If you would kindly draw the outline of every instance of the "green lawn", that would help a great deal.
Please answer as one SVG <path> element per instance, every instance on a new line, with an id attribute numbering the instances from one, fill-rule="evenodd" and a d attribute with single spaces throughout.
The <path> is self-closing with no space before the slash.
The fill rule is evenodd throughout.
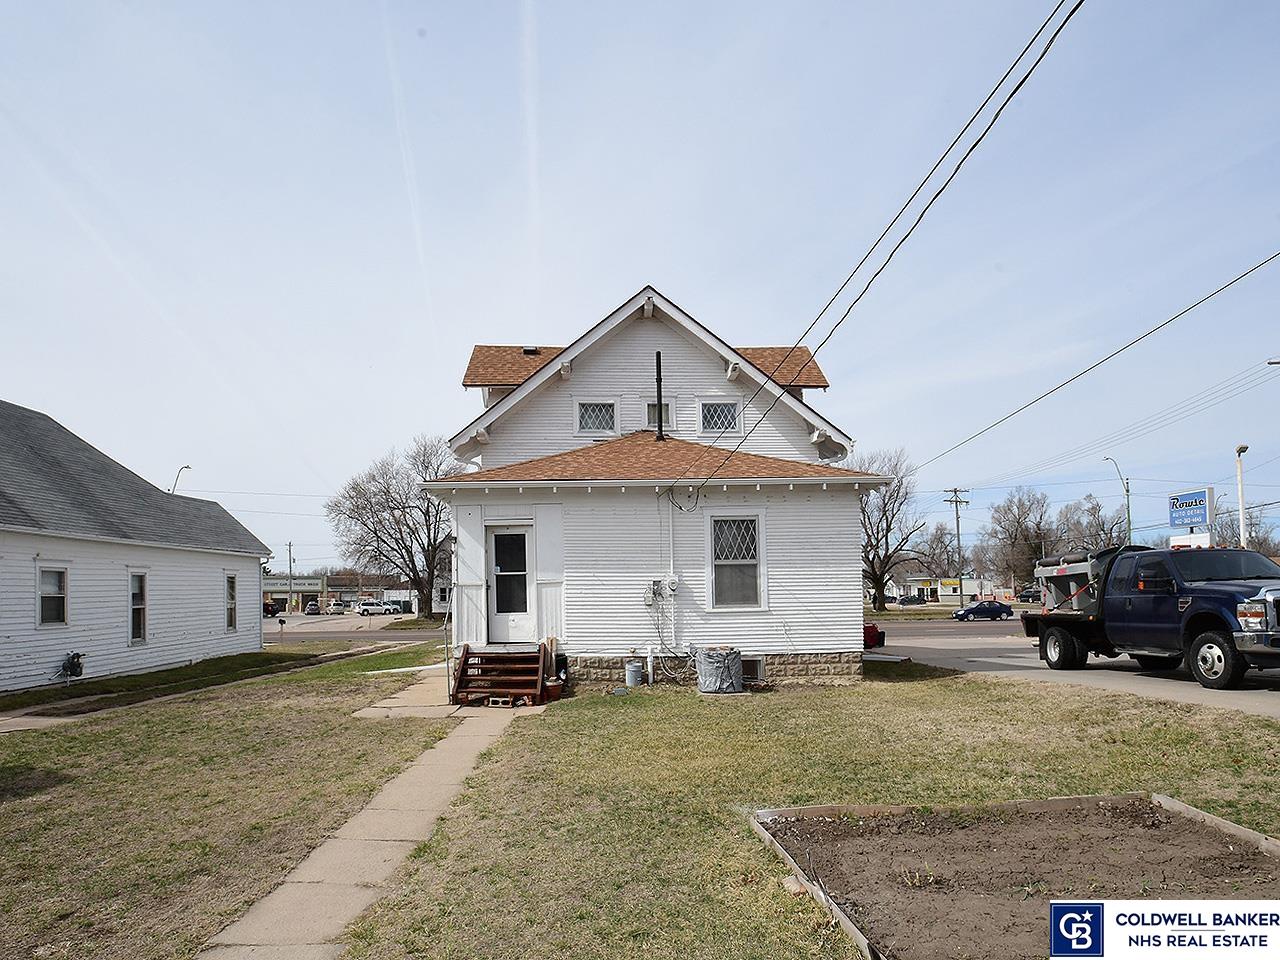
<path id="1" fill-rule="evenodd" d="M 363 671 L 431 661 L 435 650 L 425 646 L 406 651 L 351 659 L 112 712 L 51 729 L 0 735 L 0 957 L 51 960 L 154 960 L 191 957 L 207 938 L 266 893 L 317 844 L 366 803 L 374 791 L 447 731 L 450 721 L 411 720 L 379 721 L 355 719 L 350 713 L 413 682 L 412 675 L 366 676 Z"/>
<path id="2" fill-rule="evenodd" d="M 393 620 L 383 625 L 380 629 L 392 631 L 403 630 L 430 630 L 439 628 L 443 622 L 443 618 L 408 618 L 410 619 Z"/>
<path id="3" fill-rule="evenodd" d="M 871 606 L 864 606 L 864 619 L 869 621 L 906 620 L 938 620 L 951 619 L 954 607 L 944 607 L 937 605 L 898 607 L 894 605 L 883 611 L 875 611 Z"/>
<path id="4" fill-rule="evenodd" d="M 359 959 L 553 956 L 576 958 L 853 958 L 856 952 L 807 898 L 791 898 L 779 885 L 786 871 L 745 826 L 745 809 L 824 802 L 949 804 L 1136 790 L 1161 791 L 1266 832 L 1280 832 L 1280 724 L 1265 719 L 1072 687 L 942 674 L 926 668 L 871 666 L 871 679 L 852 688 L 787 689 L 724 701 L 707 700 L 684 688 L 641 691 L 625 697 L 584 694 L 516 724 L 491 753 L 431 840 L 420 848 L 396 891 L 351 929 L 352 956 Z"/>

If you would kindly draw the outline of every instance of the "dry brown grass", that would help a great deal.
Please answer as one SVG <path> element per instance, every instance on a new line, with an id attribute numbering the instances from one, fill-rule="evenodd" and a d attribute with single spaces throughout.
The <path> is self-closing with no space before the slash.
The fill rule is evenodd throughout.
<path id="1" fill-rule="evenodd" d="M 404 654 L 352 660 L 119 711 L 49 730 L 0 736 L 0 957 L 96 960 L 190 957 L 206 939 L 269 890 L 318 843 L 364 805 L 375 790 L 447 731 L 448 722 L 419 720 L 377 722 L 352 718 L 351 712 L 412 682 L 412 677 L 365 677 L 358 671 L 401 664 Z"/>
<path id="2" fill-rule="evenodd" d="M 352 929 L 352 956 L 360 959 L 554 956 L 596 958 L 853 958 L 856 952 L 806 898 L 790 898 L 779 886 L 785 870 L 746 828 L 744 809 L 825 802 L 945 804 L 1133 790 L 1162 791 L 1268 832 L 1280 828 L 1280 724 L 1268 720 L 1070 687 L 895 669 L 896 682 L 871 680 L 854 688 L 775 691 L 742 700 L 711 702 L 686 690 L 643 691 L 626 697 L 583 695 L 513 727 L 415 860 L 398 890 Z"/>
<path id="3" fill-rule="evenodd" d="M 298 631 L 284 634 L 283 640 L 268 637 L 264 650 L 272 652 L 295 653 L 315 655 L 346 651 L 368 647 L 385 648 L 406 644 L 425 643 L 434 647 L 441 643 L 435 638 L 421 640 L 415 637 L 399 637 L 383 634 L 379 631 L 371 631 L 355 637 L 333 637 L 319 631 L 312 633 Z"/>

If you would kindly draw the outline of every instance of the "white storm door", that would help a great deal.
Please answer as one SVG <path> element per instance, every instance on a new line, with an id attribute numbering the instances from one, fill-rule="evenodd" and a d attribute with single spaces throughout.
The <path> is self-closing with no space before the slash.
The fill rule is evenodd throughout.
<path id="1" fill-rule="evenodd" d="M 487 527 L 487 544 L 488 642 L 495 643 L 531 642 L 535 639 L 535 620 L 532 611 L 531 543 L 532 526 L 526 525 L 504 525 Z"/>

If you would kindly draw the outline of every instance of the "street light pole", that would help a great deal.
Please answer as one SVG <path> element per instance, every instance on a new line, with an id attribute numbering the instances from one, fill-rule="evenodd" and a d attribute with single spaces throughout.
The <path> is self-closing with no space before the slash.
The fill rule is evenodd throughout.
<path id="1" fill-rule="evenodd" d="M 1125 499 L 1126 521 L 1126 545 L 1132 544 L 1132 526 L 1130 492 L 1130 486 L 1129 482 L 1122 474 L 1117 462 L 1112 457 L 1108 456 L 1103 458 L 1104 461 L 1112 462 L 1121 481 Z"/>
<path id="2" fill-rule="evenodd" d="M 176 492 L 176 487 L 183 471 L 192 469 L 191 465 L 183 465 L 178 470 L 173 483 L 169 492 L 172 494 Z"/>
<path id="3" fill-rule="evenodd" d="M 1242 457 L 1249 449 L 1248 444 L 1239 444 L 1236 449 L 1236 460 L 1238 507 L 1239 538 L 1241 547 L 1247 549 L 1248 545 L 1243 479 Z"/>

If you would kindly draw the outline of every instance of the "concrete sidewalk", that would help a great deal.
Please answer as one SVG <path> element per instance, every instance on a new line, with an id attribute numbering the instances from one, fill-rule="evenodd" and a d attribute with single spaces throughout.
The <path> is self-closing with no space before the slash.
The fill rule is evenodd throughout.
<path id="1" fill-rule="evenodd" d="M 386 884 L 417 844 L 429 837 L 437 821 L 460 791 L 481 753 L 497 741 L 516 716 L 542 712 L 543 707 L 508 709 L 458 708 L 448 705 L 445 677 L 437 673 L 355 715 L 375 718 L 456 716 L 462 721 L 449 735 L 418 757 L 409 768 L 385 785 L 366 806 L 295 868 L 275 890 L 249 908 L 245 915 L 215 936 L 198 956 L 201 960 L 334 960 L 346 952 L 342 939 L 346 927 L 387 892 Z"/>

